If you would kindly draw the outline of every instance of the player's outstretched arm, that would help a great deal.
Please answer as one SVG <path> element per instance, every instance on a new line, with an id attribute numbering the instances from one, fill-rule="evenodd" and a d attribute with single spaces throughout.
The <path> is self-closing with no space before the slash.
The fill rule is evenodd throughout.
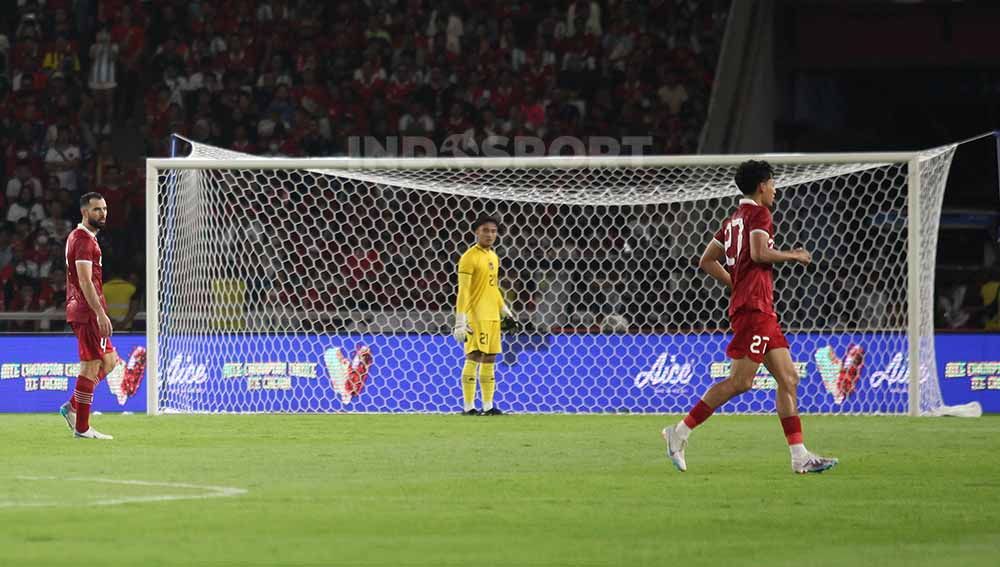
<path id="1" fill-rule="evenodd" d="M 728 289 L 732 289 L 732 281 L 731 276 L 721 263 L 725 253 L 724 249 L 717 241 L 713 240 L 707 246 L 700 259 L 699 267 L 714 279 L 725 285 Z"/>
<path id="2" fill-rule="evenodd" d="M 811 255 L 807 250 L 800 248 L 784 251 L 771 249 L 768 245 L 770 237 L 765 231 L 753 231 L 750 235 L 750 250 L 751 258 L 755 263 L 774 264 L 788 262 L 797 262 L 807 266 L 811 261 Z"/>

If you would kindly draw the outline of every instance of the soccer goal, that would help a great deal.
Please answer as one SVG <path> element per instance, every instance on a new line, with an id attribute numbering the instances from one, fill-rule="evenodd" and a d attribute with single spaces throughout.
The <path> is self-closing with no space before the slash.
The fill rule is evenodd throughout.
<path id="1" fill-rule="evenodd" d="M 727 293 L 697 269 L 698 256 L 737 202 L 733 168 L 749 156 L 470 158 L 261 158 L 194 143 L 189 157 L 147 160 L 148 412 L 448 412 L 461 410 L 461 347 L 450 337 L 457 259 L 473 242 L 469 223 L 483 211 L 500 216 L 501 286 L 523 327 L 506 338 L 497 373 L 497 405 L 512 412 L 685 412 L 711 383 L 727 375 Z M 934 351 L 933 290 L 937 232 L 946 180 L 956 145 L 917 152 L 764 155 L 776 168 L 776 247 L 804 246 L 813 252 L 814 265 L 776 267 L 776 308 L 801 375 L 800 406 L 805 413 L 936 414 L 943 409 Z M 755 413 L 772 411 L 775 383 L 763 367 L 752 390 L 719 411 Z"/>

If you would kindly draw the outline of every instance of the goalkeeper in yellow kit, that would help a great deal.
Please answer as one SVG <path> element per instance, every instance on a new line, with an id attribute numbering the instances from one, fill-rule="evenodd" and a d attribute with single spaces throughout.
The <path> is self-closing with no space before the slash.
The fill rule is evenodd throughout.
<path id="1" fill-rule="evenodd" d="M 472 226 L 478 242 L 461 256 L 458 265 L 458 292 L 453 336 L 463 345 L 466 357 L 461 376 L 464 406 L 463 415 L 503 415 L 493 404 L 495 385 L 495 360 L 501 349 L 501 319 L 516 325 L 513 314 L 506 305 L 498 284 L 499 259 L 492 247 L 497 238 L 499 223 L 495 217 L 481 216 Z M 477 372 L 481 389 L 483 409 L 481 413 L 474 408 Z"/>

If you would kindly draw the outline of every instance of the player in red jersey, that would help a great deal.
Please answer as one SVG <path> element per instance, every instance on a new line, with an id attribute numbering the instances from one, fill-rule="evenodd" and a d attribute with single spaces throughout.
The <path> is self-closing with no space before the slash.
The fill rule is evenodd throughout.
<path id="1" fill-rule="evenodd" d="M 68 236 L 66 247 L 67 281 L 66 291 L 67 295 L 66 312 L 67 319 L 77 338 L 81 367 L 72 398 L 60 408 L 60 414 L 65 418 L 75 437 L 95 439 L 113 439 L 109 436 L 95 430 L 89 425 L 90 411 L 95 387 L 117 364 L 118 356 L 111 342 L 112 327 L 102 289 L 102 253 L 95 235 L 105 226 L 108 213 L 107 205 L 103 197 L 96 193 L 87 193 L 80 198 L 82 221 Z"/>
<path id="2" fill-rule="evenodd" d="M 767 162 L 750 160 L 739 165 L 735 177 L 735 183 L 744 195 L 737 210 L 729 217 L 707 246 L 700 261 L 700 268 L 731 290 L 730 319 L 734 335 L 725 353 L 733 361 L 729 377 L 711 387 L 685 418 L 675 426 L 662 429 L 668 455 L 678 470 L 686 471 L 685 451 L 690 431 L 708 418 L 714 410 L 732 398 L 750 390 L 760 364 L 764 364 L 777 382 L 776 407 L 791 453 L 792 468 L 795 473 L 823 472 L 837 464 L 837 459 L 821 457 L 810 452 L 804 446 L 797 406 L 797 389 L 799 377 L 773 307 L 773 263 L 797 262 L 807 266 L 811 261 L 810 252 L 800 248 L 788 251 L 774 250 L 774 229 L 770 212 L 775 200 L 773 169 Z"/>

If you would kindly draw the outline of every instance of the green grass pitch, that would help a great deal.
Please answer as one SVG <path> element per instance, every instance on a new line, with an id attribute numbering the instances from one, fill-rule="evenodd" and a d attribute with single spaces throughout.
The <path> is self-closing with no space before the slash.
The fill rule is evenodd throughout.
<path id="1" fill-rule="evenodd" d="M 432 415 L 98 416 L 94 426 L 117 437 L 112 443 L 72 439 L 59 415 L 0 415 L 0 566 L 160 565 L 415 565 L 438 566 L 495 565 L 791 565 L 1000 565 L 1000 418 L 804 417 L 806 443 L 816 451 L 840 457 L 841 465 L 824 475 L 792 475 L 778 420 L 772 416 L 716 416 L 692 435 L 686 474 L 675 472 L 664 455 L 659 429 L 676 416 L 509 416 L 490 418 Z M 203 485 L 247 490 L 243 495 L 205 499 Z M 81 478 L 195 485 L 186 487 L 63 480 Z M 127 501 L 117 505 L 93 505 L 111 500 Z"/>

